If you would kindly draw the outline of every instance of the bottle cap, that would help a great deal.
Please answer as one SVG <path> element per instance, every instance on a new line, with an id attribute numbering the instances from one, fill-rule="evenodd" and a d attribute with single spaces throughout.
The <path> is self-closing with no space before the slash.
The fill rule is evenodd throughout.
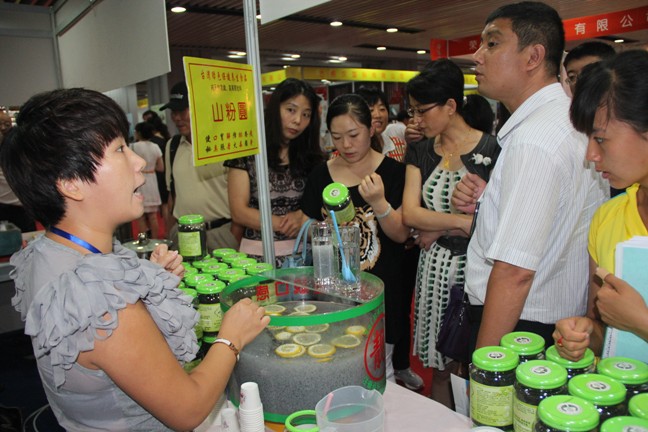
<path id="1" fill-rule="evenodd" d="M 521 355 L 528 356 L 535 355 L 542 352 L 544 349 L 545 343 L 544 338 L 534 333 L 528 332 L 512 332 L 503 336 L 500 343 L 501 346 L 509 348 Z"/>
<path id="2" fill-rule="evenodd" d="M 212 251 L 212 256 L 216 258 L 221 259 L 225 256 L 238 252 L 234 249 L 230 248 L 220 248 Z"/>
<path id="3" fill-rule="evenodd" d="M 590 431 L 598 426 L 599 422 L 599 414 L 594 405 L 578 397 L 567 395 L 557 395 L 548 397 L 540 402 L 537 413 L 539 419 L 548 426 L 556 429 L 574 432 L 581 432 Z"/>
<path id="4" fill-rule="evenodd" d="M 258 263 L 256 264 L 255 264 L 245 268 L 245 271 L 250 275 L 256 275 L 264 272 L 273 270 L 274 267 L 271 264 L 267 263 Z"/>
<path id="5" fill-rule="evenodd" d="M 222 281 L 216 280 L 210 281 L 204 281 L 197 284 L 196 290 L 198 294 L 216 294 L 221 292 L 226 286 Z"/>
<path id="6" fill-rule="evenodd" d="M 633 359 L 622 357 L 611 357 L 609 358 L 601 359 L 597 366 L 597 372 L 615 379 L 626 385 L 636 385 L 646 383 L 648 382 L 648 365 L 644 362 Z"/>
<path id="7" fill-rule="evenodd" d="M 188 288 L 184 287 L 186 288 L 180 288 L 185 294 L 193 298 L 197 297 L 198 294 L 196 290 L 192 288 Z"/>
<path id="8" fill-rule="evenodd" d="M 202 269 L 203 274 L 204 273 L 213 275 L 217 277 L 217 274 L 221 271 L 229 268 L 227 264 L 226 263 L 218 262 L 219 263 L 214 263 L 210 264 Z"/>
<path id="9" fill-rule="evenodd" d="M 246 253 L 240 252 L 235 252 L 222 257 L 222 261 L 230 265 L 235 261 L 242 258 L 246 258 L 248 257 Z"/>
<path id="10" fill-rule="evenodd" d="M 626 389 L 624 385 L 612 378 L 599 374 L 582 374 L 574 377 L 569 381 L 568 386 L 569 393 L 573 395 L 589 401 L 599 406 L 606 406 L 615 405 L 623 402 L 626 397 Z"/>
<path id="11" fill-rule="evenodd" d="M 638 394 L 632 397 L 629 402 L 628 408 L 631 415 L 637 417 L 648 420 L 648 393 L 644 393 L 642 394 Z"/>
<path id="12" fill-rule="evenodd" d="M 349 195 L 349 191 L 347 187 L 341 183 L 335 182 L 326 186 L 323 191 L 322 196 L 323 200 L 326 205 L 333 206 L 338 206 L 344 203 L 347 199 Z"/>
<path id="13" fill-rule="evenodd" d="M 213 277 L 210 275 L 202 273 L 198 273 L 186 276 L 185 276 L 184 280 L 187 286 L 193 288 L 197 286 L 199 282 L 204 281 L 212 281 Z"/>
<path id="14" fill-rule="evenodd" d="M 553 361 L 559 364 L 568 369 L 583 369 L 588 367 L 592 365 L 595 357 L 593 352 L 591 349 L 587 348 L 582 359 L 578 361 L 571 361 L 561 357 L 556 349 L 555 345 L 550 346 L 552 347 L 547 348 L 546 353 L 547 360 Z"/>
<path id="15" fill-rule="evenodd" d="M 236 268 L 245 269 L 250 266 L 257 264 L 257 263 L 256 259 L 252 258 L 239 258 L 231 263 L 232 268 Z"/>
<path id="16" fill-rule="evenodd" d="M 532 360 L 519 365 L 516 370 L 516 378 L 518 382 L 525 386 L 536 389 L 554 389 L 567 384 L 567 372 L 565 368 L 553 362 L 545 360 Z"/>
<path id="17" fill-rule="evenodd" d="M 619 416 L 604 421 L 600 428 L 600 432 L 648 432 L 648 420 L 629 416 Z"/>
<path id="18" fill-rule="evenodd" d="M 202 223 L 204 222 L 204 218 L 202 215 L 198 214 L 192 214 L 188 215 L 184 215 L 182 216 L 178 219 L 178 223 L 181 225 L 188 225 Z"/>
<path id="19" fill-rule="evenodd" d="M 519 363 L 519 355 L 512 350 L 508 348 L 496 346 L 486 346 L 475 351 L 472 356 L 472 361 L 475 366 L 481 369 L 494 372 L 514 370 Z"/>

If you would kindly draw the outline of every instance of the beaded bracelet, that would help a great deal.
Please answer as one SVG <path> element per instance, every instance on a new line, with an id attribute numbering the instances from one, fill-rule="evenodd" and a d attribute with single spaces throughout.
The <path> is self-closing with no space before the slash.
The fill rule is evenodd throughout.
<path id="1" fill-rule="evenodd" d="M 384 213 L 380 214 L 375 214 L 376 219 L 380 220 L 386 217 L 391 213 L 392 209 L 391 203 L 390 205 L 388 202 L 388 207 L 386 211 Z"/>

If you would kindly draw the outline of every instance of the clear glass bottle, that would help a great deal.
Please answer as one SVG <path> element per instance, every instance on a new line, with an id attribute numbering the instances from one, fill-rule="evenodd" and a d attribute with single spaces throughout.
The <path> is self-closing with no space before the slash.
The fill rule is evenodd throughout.
<path id="1" fill-rule="evenodd" d="M 641 361 L 623 357 L 609 357 L 599 361 L 597 368 L 598 373 L 615 379 L 625 385 L 627 390 L 626 402 L 636 395 L 643 393 L 648 393 L 648 365 Z"/>
<path id="2" fill-rule="evenodd" d="M 201 259 L 208 254 L 206 236 L 206 228 L 203 215 L 195 214 L 181 216 L 178 220 L 178 246 L 179 252 L 185 261 L 190 262 Z"/>
<path id="3" fill-rule="evenodd" d="M 595 357 L 593 352 L 591 349 L 587 348 L 582 359 L 576 362 L 568 360 L 560 356 L 555 346 L 548 347 L 545 353 L 546 359 L 557 363 L 566 368 L 568 375 L 568 379 L 570 379 L 577 375 L 595 372 L 595 367 L 594 363 Z"/>
<path id="4" fill-rule="evenodd" d="M 565 368 L 553 362 L 545 360 L 530 360 L 519 365 L 516 369 L 515 394 L 513 404 L 513 423 L 515 432 L 532 432 L 532 428 L 535 421 L 539 403 L 547 397 L 562 394 L 567 394 L 567 373 Z"/>
<path id="5" fill-rule="evenodd" d="M 599 374 L 582 374 L 571 379 L 568 384 L 568 390 L 571 395 L 577 396 L 594 404 L 600 414 L 601 423 L 609 418 L 620 416 L 627 415 L 626 394 L 626 389 L 624 385 L 612 378 Z"/>
<path id="6" fill-rule="evenodd" d="M 595 432 L 599 424 L 599 414 L 594 405 L 587 401 L 571 395 L 558 395 L 551 396 L 541 401 L 538 407 L 537 418 L 534 428 L 534 432 Z"/>
<path id="7" fill-rule="evenodd" d="M 544 338 L 534 333 L 528 332 L 512 332 L 503 336 L 500 343 L 501 346 L 511 349 L 519 355 L 521 363 L 531 360 L 544 360 L 545 358 L 544 352 L 545 344 Z"/>
<path id="8" fill-rule="evenodd" d="M 519 363 L 519 355 L 508 348 L 496 346 L 481 347 L 473 353 L 469 370 L 470 378 L 470 411 L 471 419 L 476 426 L 490 426 L 499 428 L 505 431 L 513 431 L 513 402 L 515 375 L 515 370 Z"/>

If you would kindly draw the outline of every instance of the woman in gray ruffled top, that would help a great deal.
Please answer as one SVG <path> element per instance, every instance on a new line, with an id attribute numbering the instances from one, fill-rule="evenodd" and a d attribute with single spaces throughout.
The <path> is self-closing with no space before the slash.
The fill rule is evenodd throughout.
<path id="1" fill-rule="evenodd" d="M 146 162 L 126 146 L 129 125 L 123 112 L 115 102 L 98 92 L 81 89 L 51 91 L 34 96 L 21 108 L 15 128 L 8 136 L 0 150 L 0 162 L 10 185 L 24 206 L 48 230 L 11 258 L 16 291 L 12 302 L 25 321 L 25 333 L 30 335 L 46 395 L 59 423 L 68 431 L 130 431 L 191 430 L 206 418 L 223 392 L 237 360 L 237 353 L 270 322 L 263 308 L 246 299 L 238 303 L 225 314 L 219 337 L 201 363 L 188 375 L 181 366 L 195 357 L 198 347 L 193 327 L 198 318 L 189 298 L 176 288 L 184 272 L 181 256 L 161 245 L 152 254 L 150 261 L 141 259 L 113 239 L 113 233 L 120 224 L 139 218 L 143 211 L 143 199 L 138 190 L 144 182 L 142 170 Z"/>

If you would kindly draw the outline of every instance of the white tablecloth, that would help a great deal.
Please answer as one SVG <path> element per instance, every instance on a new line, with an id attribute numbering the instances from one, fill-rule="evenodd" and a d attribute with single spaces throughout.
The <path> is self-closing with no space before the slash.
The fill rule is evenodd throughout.
<path id="1" fill-rule="evenodd" d="M 430 432 L 469 432 L 472 426 L 470 419 L 447 408 L 439 403 L 396 384 L 388 381 L 385 393 L 383 394 L 385 409 L 385 432 L 418 432 L 424 430 Z M 215 422 L 216 415 L 212 415 L 195 431 L 202 432 L 220 432 L 219 421 Z"/>

